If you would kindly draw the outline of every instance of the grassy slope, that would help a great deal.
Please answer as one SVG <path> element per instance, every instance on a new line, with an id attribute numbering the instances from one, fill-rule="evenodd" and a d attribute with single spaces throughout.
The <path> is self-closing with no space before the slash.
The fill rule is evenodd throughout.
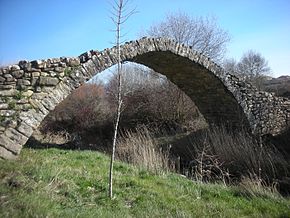
<path id="1" fill-rule="evenodd" d="M 144 170 L 133 167 L 123 163 L 115 163 L 115 178 L 114 187 L 115 199 L 110 201 L 107 197 L 107 174 L 109 158 L 100 153 L 87 151 L 68 151 L 52 149 L 42 150 L 23 149 L 20 158 L 16 161 L 6 161 L 0 160 L 0 217 L 212 217 L 290 217 L 290 200 L 277 197 L 266 196 L 262 197 L 246 197 L 236 188 L 225 187 L 220 185 L 198 184 L 175 174 L 154 175 Z"/>

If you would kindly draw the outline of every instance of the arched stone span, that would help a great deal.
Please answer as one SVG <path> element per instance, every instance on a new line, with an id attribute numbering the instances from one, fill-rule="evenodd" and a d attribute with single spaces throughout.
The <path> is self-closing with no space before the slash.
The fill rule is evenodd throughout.
<path id="1" fill-rule="evenodd" d="M 234 76 L 223 71 L 224 70 L 206 57 L 186 46 L 167 39 L 142 38 L 136 41 L 132 41 L 121 46 L 121 61 L 131 61 L 143 64 L 166 76 L 193 99 L 208 122 L 218 124 L 222 122 L 235 127 L 248 126 L 253 134 L 266 135 L 276 135 L 284 131 L 289 126 L 290 108 L 289 101 L 276 97 L 272 93 L 259 92 L 253 87 Z M 0 75 L 0 111 L 1 115 L 0 136 L 0 158 L 15 158 L 20 152 L 22 147 L 47 114 L 76 88 L 96 74 L 117 63 L 117 47 L 100 51 L 89 51 L 76 58 L 58 58 L 28 62 L 20 60 L 19 64 L 1 68 Z"/>

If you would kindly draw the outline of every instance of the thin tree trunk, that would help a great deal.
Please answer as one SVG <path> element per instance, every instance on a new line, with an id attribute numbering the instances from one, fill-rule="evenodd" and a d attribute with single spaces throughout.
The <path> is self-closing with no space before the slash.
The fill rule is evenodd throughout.
<path id="1" fill-rule="evenodd" d="M 117 64 L 118 84 L 118 88 L 117 111 L 114 129 L 114 132 L 113 141 L 111 159 L 110 163 L 109 178 L 109 197 L 113 199 L 113 167 L 114 163 L 116 146 L 117 142 L 117 136 L 119 125 L 121 113 L 122 103 L 122 67 L 120 55 L 120 49 L 121 29 L 121 25 L 126 22 L 129 17 L 135 13 L 135 9 L 128 12 L 126 13 L 128 14 L 123 14 L 123 12 L 127 5 L 129 1 L 130 0 L 115 0 L 113 6 L 112 4 L 113 10 L 112 16 L 111 18 L 114 23 L 116 26 L 116 38 L 117 56 L 118 66 Z"/>
<path id="2" fill-rule="evenodd" d="M 118 12 L 117 25 L 116 23 L 117 28 L 116 33 L 117 49 L 118 67 L 117 65 L 118 81 L 118 99 L 117 114 L 114 128 L 114 132 L 112 150 L 110 165 L 109 176 L 109 196 L 112 200 L 113 194 L 113 167 L 115 156 L 116 144 L 117 140 L 117 136 L 119 124 L 121 112 L 122 102 L 122 80 L 121 76 L 122 70 L 120 54 L 120 33 L 121 17 L 123 5 L 123 1 L 121 0 L 120 1 L 118 5 Z"/>

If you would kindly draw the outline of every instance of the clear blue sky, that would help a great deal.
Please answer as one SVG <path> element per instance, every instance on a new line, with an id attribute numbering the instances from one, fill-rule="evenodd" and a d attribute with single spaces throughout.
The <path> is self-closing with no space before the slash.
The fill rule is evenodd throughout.
<path id="1" fill-rule="evenodd" d="M 109 30 L 113 28 L 109 15 L 110 7 L 109 0 L 0 0 L 0 64 L 4 65 L 16 62 L 22 59 L 30 60 L 64 56 L 75 56 L 92 49 L 102 50 L 113 45 L 111 43 L 114 39 L 114 34 Z M 183 11 L 193 16 L 208 15 L 215 15 L 218 19 L 219 25 L 230 33 L 232 40 L 228 48 L 227 56 L 239 59 L 243 53 L 250 49 L 260 52 L 268 61 L 274 76 L 285 75 L 290 75 L 290 0 L 174 0 L 132 0 L 132 5 L 137 7 L 139 13 L 134 15 L 126 24 L 124 28 L 127 34 L 125 38 L 129 40 L 138 38 L 141 31 L 148 28 L 153 23 L 162 20 L 168 12 Z"/>

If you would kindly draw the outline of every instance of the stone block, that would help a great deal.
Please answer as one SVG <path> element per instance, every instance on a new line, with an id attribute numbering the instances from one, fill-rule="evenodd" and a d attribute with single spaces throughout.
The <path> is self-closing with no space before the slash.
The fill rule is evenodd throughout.
<path id="1" fill-rule="evenodd" d="M 31 84 L 32 83 L 28 80 L 22 79 L 18 79 L 17 82 L 17 86 L 30 86 Z"/>
<path id="2" fill-rule="evenodd" d="M 6 79 L 4 77 L 0 76 L 0 83 L 3 83 Z"/>
<path id="3" fill-rule="evenodd" d="M 0 106 L 0 110 L 5 110 L 9 108 L 8 104 L 4 103 L 5 104 L 1 103 Z"/>
<path id="4" fill-rule="evenodd" d="M 13 160 L 17 158 L 17 155 L 14 154 L 10 151 L 0 145 L 0 158 L 6 159 Z"/>
<path id="5" fill-rule="evenodd" d="M 31 62 L 32 68 L 39 68 L 37 69 L 41 68 L 45 68 L 46 66 L 46 62 L 42 60 L 35 60 Z"/>
<path id="6" fill-rule="evenodd" d="M 2 96 L 7 96 L 5 97 L 11 96 L 15 96 L 15 95 L 17 92 L 17 90 L 13 89 L 9 90 L 1 90 L 0 94 L 0 98 Z"/>
<path id="7" fill-rule="evenodd" d="M 18 141 L 13 140 L 7 136 L 6 135 L 7 130 L 1 135 L 0 136 L 0 148 L 1 146 L 7 149 L 15 154 L 19 154 L 22 147 L 21 144 L 20 145 Z M 10 134 L 9 132 L 8 134 Z"/>
<path id="8" fill-rule="evenodd" d="M 33 133 L 33 129 L 32 127 L 28 125 L 23 122 L 17 127 L 17 130 L 23 134 L 27 137 L 29 138 L 32 134 Z"/>
<path id="9" fill-rule="evenodd" d="M 31 72 L 32 77 L 39 77 L 40 76 L 40 72 Z"/>
<path id="10" fill-rule="evenodd" d="M 52 77 L 47 77 L 41 76 L 39 81 L 39 85 L 44 86 L 54 86 L 58 84 L 59 80 L 58 78 Z"/>
<path id="11" fill-rule="evenodd" d="M 30 90 L 27 91 L 22 93 L 23 96 L 26 97 L 31 97 L 32 96 L 34 92 Z"/>
<path id="12" fill-rule="evenodd" d="M 16 78 L 20 78 L 24 75 L 24 71 L 22 70 L 16 70 L 18 71 L 14 71 L 10 74 L 14 75 L 12 76 Z"/>

